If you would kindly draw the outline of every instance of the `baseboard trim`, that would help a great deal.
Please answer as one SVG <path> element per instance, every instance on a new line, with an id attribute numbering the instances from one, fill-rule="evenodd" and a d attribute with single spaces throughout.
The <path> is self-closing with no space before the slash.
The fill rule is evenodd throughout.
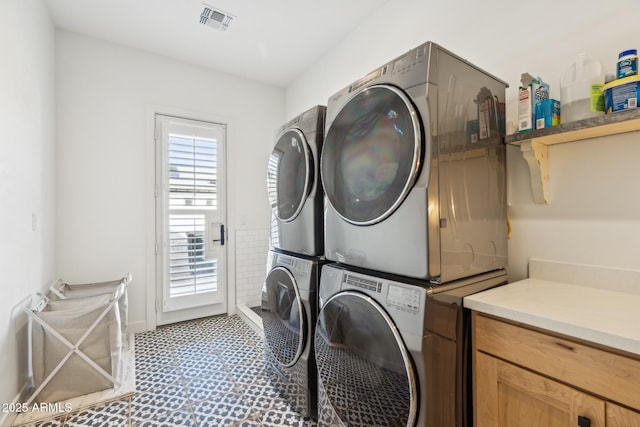
<path id="1" fill-rule="evenodd" d="M 239 316 L 259 335 L 264 338 L 264 332 L 263 328 L 262 319 L 252 310 L 248 306 L 241 304 L 236 306 Z"/>
<path id="2" fill-rule="evenodd" d="M 0 426 L 5 427 L 10 427 L 13 423 L 18 414 L 17 413 L 7 412 L 3 412 L 5 413 L 0 413 Z"/>
<path id="3" fill-rule="evenodd" d="M 148 330 L 147 327 L 147 323 L 144 319 L 140 321 L 134 322 L 129 322 L 128 328 L 129 332 L 134 334 L 137 333 L 145 332 Z"/>
<path id="4" fill-rule="evenodd" d="M 23 386 L 21 391 L 17 395 L 11 403 L 15 407 L 20 403 L 26 401 L 30 391 L 32 388 L 31 380 L 27 380 Z M 0 412 L 0 427 L 11 427 L 19 414 L 19 412 Z"/>

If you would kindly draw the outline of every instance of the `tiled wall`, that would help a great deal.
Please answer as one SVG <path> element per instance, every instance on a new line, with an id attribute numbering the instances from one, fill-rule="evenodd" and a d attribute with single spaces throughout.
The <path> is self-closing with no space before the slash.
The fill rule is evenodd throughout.
<path id="1" fill-rule="evenodd" d="M 235 236 L 236 248 L 236 305 L 246 305 L 250 307 L 261 305 L 261 290 L 266 274 L 266 267 L 268 248 L 268 241 L 269 229 L 243 229 L 241 230 L 236 230 Z"/>

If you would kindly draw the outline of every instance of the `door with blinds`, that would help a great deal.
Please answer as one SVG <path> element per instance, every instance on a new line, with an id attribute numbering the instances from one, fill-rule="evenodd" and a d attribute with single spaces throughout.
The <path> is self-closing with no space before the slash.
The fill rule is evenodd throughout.
<path id="1" fill-rule="evenodd" d="M 156 209 L 157 223 L 156 240 L 159 287 L 156 300 L 157 324 L 166 324 L 226 312 L 226 286 L 225 179 L 225 156 L 226 126 L 222 124 L 205 122 L 160 115 L 156 115 Z"/>

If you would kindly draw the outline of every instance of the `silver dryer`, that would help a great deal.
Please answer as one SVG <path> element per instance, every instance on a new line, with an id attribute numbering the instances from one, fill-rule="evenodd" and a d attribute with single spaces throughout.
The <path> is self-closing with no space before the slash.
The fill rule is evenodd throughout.
<path id="1" fill-rule="evenodd" d="M 428 42 L 391 61 L 330 97 L 327 105 L 326 130 L 321 159 L 321 176 L 328 204 L 325 214 L 325 255 L 327 259 L 363 268 L 442 283 L 505 267 L 507 259 L 506 184 L 505 172 L 504 113 L 506 83 L 433 43 Z"/>
<path id="2" fill-rule="evenodd" d="M 324 255 L 323 234 L 323 191 L 319 176 L 319 160 L 324 134 L 325 106 L 315 106 L 294 118 L 279 128 L 276 135 L 273 149 L 269 159 L 267 171 L 267 187 L 271 208 L 271 223 L 270 246 L 274 249 L 311 256 Z"/>

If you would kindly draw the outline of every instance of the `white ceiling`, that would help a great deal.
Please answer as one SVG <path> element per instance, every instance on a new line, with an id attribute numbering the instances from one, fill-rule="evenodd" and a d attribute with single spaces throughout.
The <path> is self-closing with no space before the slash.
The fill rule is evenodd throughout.
<path id="1" fill-rule="evenodd" d="M 59 28 L 166 56 L 179 60 L 274 85 L 285 87 L 388 0 L 205 0 L 78 0 L 46 0 L 54 25 Z M 226 32 L 216 31 L 199 23 L 203 2 L 237 17 Z"/>

